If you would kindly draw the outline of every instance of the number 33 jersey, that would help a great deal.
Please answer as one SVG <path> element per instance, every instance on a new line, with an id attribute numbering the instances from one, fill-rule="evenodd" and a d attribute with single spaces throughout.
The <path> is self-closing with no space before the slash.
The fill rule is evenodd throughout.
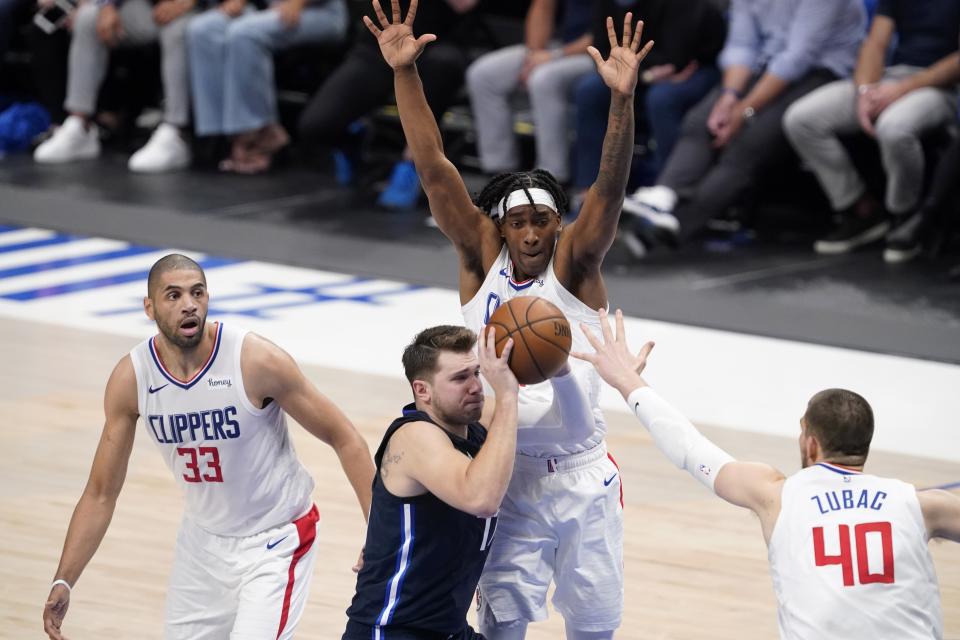
<path id="1" fill-rule="evenodd" d="M 275 400 L 262 409 L 254 407 L 246 394 L 240 367 L 241 350 L 246 332 L 218 323 L 215 342 L 207 361 L 190 380 L 181 380 L 174 376 L 162 361 L 155 345 L 156 336 L 143 342 L 130 351 L 138 386 L 138 408 L 147 434 L 154 441 L 185 493 L 185 517 L 208 532 L 225 536 L 248 536 L 292 521 L 310 509 L 313 480 L 297 459 L 287 428 L 284 413 Z"/>
<path id="2" fill-rule="evenodd" d="M 827 463 L 817 463 L 789 477 L 783 485 L 780 515 L 772 532 L 768 552 L 773 584 L 778 603 L 778 619 L 781 638 L 788 640 L 815 638 L 842 638 L 846 640 L 892 638 L 902 640 L 942 638 L 942 612 L 934 566 L 927 546 L 928 538 L 915 487 L 898 480 L 877 477 Z"/>

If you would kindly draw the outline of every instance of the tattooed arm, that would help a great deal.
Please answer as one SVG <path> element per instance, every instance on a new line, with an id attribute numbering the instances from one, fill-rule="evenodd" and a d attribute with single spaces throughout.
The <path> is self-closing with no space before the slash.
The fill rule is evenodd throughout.
<path id="1" fill-rule="evenodd" d="M 572 266 L 574 271 L 599 270 L 600 264 L 613 242 L 630 169 L 634 143 L 634 92 L 636 87 L 638 66 L 653 46 L 652 40 L 640 49 L 643 25 L 640 21 L 633 31 L 632 14 L 628 13 L 625 17 L 622 39 L 618 45 L 612 18 L 607 18 L 607 28 L 611 49 L 608 59 L 604 61 L 595 47 L 588 48 L 602 78 L 611 91 L 611 104 L 598 177 L 587 193 L 576 225 L 576 231 L 571 233 Z"/>

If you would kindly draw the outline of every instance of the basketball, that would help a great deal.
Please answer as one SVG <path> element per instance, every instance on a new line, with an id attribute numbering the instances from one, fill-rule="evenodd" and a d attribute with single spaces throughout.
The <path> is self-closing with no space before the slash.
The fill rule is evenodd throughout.
<path id="1" fill-rule="evenodd" d="M 511 369 L 521 384 L 533 384 L 541 382 L 556 374 L 567 360 L 572 341 L 572 335 L 569 322 L 559 308 L 544 298 L 529 296 L 522 296 L 513 299 L 497 308 L 489 320 L 489 326 L 495 327 L 496 353 L 500 355 L 508 338 L 513 338 L 514 344 L 509 363 Z"/>

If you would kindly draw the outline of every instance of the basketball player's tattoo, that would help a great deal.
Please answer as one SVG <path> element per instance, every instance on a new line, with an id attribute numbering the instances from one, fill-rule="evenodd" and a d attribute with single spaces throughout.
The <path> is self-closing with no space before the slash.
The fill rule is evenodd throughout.
<path id="1" fill-rule="evenodd" d="M 381 465 L 381 473 L 382 477 L 387 477 L 389 473 L 388 465 L 397 463 L 402 459 L 404 452 L 402 451 L 395 454 L 391 451 L 389 442 L 385 451 Z"/>
<path id="2" fill-rule="evenodd" d="M 633 96 L 626 96 L 614 93 L 611 98 L 612 103 L 608 121 L 608 129 L 604 141 L 600 167 L 594 187 L 601 196 L 611 199 L 622 198 L 624 186 L 627 182 L 633 153 L 634 141 L 634 119 Z"/>

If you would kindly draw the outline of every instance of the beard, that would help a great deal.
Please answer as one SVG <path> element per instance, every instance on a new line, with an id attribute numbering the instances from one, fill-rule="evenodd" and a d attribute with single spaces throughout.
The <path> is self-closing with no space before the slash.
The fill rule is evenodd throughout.
<path id="1" fill-rule="evenodd" d="M 180 324 L 173 325 L 158 320 L 157 325 L 159 330 L 169 342 L 182 349 L 194 349 L 202 340 L 204 335 L 205 323 L 205 316 L 196 316 L 197 329 L 196 333 L 191 336 L 185 336 L 179 333 Z"/>
<path id="2" fill-rule="evenodd" d="M 451 425 L 465 425 L 471 423 L 478 422 L 482 414 L 483 403 L 477 406 L 466 407 L 458 405 L 449 407 L 442 403 L 435 403 L 433 408 L 437 418 L 443 423 Z"/>

